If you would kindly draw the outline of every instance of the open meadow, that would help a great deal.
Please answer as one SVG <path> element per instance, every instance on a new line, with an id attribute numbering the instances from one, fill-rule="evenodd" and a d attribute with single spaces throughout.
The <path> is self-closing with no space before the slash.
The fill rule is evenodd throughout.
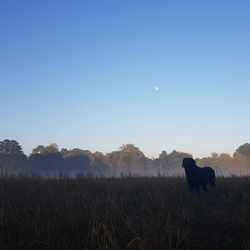
<path id="1" fill-rule="evenodd" d="M 74 178 L 65 177 L 49 178 L 17 176 L 1 176 L 0 183 L 0 249 L 152 249 L 250 249 L 250 177 L 238 177 L 218 178 L 215 189 L 209 189 L 207 194 L 189 193 L 185 178 L 178 177 L 133 177 L 111 178 L 78 177 Z"/>

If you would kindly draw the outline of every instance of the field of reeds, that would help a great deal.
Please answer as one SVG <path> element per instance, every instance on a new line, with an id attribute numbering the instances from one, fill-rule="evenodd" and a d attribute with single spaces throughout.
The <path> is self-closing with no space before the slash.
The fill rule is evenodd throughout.
<path id="1" fill-rule="evenodd" d="M 207 194 L 190 194 L 185 179 L 180 177 L 137 177 L 105 178 L 83 177 L 70 178 L 63 176 L 56 178 L 44 178 L 36 176 L 29 177 L 21 176 L 9 176 L 5 175 L 0 178 L 0 249 L 102 249 L 186 249 L 250 249 L 250 177 L 238 177 L 218 178 L 215 188 L 209 190 Z"/>

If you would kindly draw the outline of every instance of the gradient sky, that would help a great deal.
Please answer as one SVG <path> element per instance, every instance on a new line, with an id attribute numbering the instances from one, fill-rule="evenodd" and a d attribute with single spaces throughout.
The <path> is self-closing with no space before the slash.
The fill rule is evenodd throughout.
<path id="1" fill-rule="evenodd" d="M 109 152 L 126 143 L 135 143 L 148 157 L 157 156 L 163 148 L 170 153 L 173 149 L 191 153 L 196 157 L 208 155 L 212 152 L 234 152 L 239 145 L 250 141 L 250 14 L 250 1 L 210 0 L 149 1 L 145 0 L 84 0 L 73 1 L 53 0 L 31 1 L 23 0 L 1 0 L 0 8 L 0 141 L 6 138 L 19 140 L 26 154 L 39 144 L 46 145 L 55 141 L 60 147 L 79 148 Z M 155 91 L 157 85 L 159 90 Z"/>

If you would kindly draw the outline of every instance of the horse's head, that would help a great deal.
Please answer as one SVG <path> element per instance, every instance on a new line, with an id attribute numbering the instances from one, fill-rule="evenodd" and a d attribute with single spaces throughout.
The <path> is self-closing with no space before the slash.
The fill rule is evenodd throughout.
<path id="1" fill-rule="evenodd" d="M 185 168 L 189 168 L 196 167 L 196 161 L 194 159 L 190 158 L 183 158 L 182 167 Z"/>

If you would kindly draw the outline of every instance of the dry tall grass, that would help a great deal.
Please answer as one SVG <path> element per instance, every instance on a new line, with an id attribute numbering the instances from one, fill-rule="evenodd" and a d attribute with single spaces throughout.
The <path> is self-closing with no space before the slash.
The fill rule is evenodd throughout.
<path id="1" fill-rule="evenodd" d="M 210 191 L 206 194 L 189 194 L 185 178 L 144 177 L 102 178 L 84 177 L 70 178 L 66 177 L 52 178 L 1 176 L 0 181 L 0 249 L 130 249 L 246 249 L 250 249 L 250 178 L 244 177 L 219 178 L 215 189 Z"/>

